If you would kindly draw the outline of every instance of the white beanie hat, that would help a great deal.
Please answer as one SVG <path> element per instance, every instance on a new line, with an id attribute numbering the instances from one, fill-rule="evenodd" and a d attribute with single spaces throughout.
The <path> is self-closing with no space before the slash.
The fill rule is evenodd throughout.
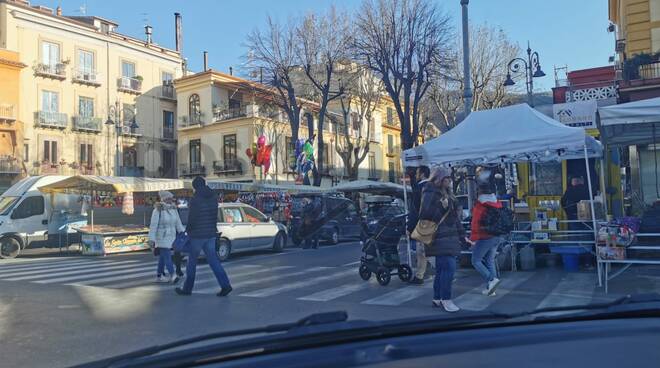
<path id="1" fill-rule="evenodd" d="M 445 178 L 446 177 L 451 177 L 452 175 L 451 169 L 440 166 L 433 169 L 431 173 L 430 180 L 431 181 L 439 181 Z"/>
<path id="2" fill-rule="evenodd" d="M 167 191 L 159 191 L 159 193 L 158 193 L 161 200 L 161 201 L 165 201 L 165 200 L 173 198 L 174 196 L 171 192 Z"/>

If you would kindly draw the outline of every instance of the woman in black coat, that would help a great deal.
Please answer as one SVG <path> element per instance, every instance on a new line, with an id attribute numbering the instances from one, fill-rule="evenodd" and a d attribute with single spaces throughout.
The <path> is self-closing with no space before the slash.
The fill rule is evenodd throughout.
<path id="1" fill-rule="evenodd" d="M 431 175 L 429 182 L 423 189 L 419 220 L 430 220 L 438 224 L 434 239 L 431 244 L 426 245 L 426 257 L 435 256 L 436 272 L 434 283 L 434 296 L 432 302 L 434 307 L 442 307 L 448 312 L 455 312 L 460 309 L 452 302 L 452 283 L 456 268 L 456 257 L 460 254 L 461 244 L 466 242 L 465 231 L 461 223 L 461 209 L 458 201 L 452 191 L 451 171 L 445 168 L 438 168 Z"/>

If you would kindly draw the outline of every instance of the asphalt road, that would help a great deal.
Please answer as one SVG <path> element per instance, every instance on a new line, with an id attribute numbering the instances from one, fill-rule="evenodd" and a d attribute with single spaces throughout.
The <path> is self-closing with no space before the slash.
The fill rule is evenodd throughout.
<path id="1" fill-rule="evenodd" d="M 172 285 L 155 284 L 155 258 L 149 253 L 117 255 L 100 258 L 74 256 L 51 257 L 38 253 L 19 259 L 0 262 L 0 367 L 61 367 L 120 354 L 136 349 L 210 332 L 260 326 L 268 324 L 294 321 L 313 313 L 345 309 L 351 319 L 378 320 L 445 313 L 431 306 L 432 286 L 430 281 L 423 286 L 407 285 L 394 277 L 388 286 L 380 286 L 373 277 L 367 283 L 359 278 L 357 270 L 361 252 L 359 243 L 342 243 L 335 246 L 324 246 L 317 250 L 287 249 L 282 253 L 258 252 L 235 256 L 224 264 L 235 289 L 228 298 L 214 296 L 219 289 L 207 265 L 200 264 L 194 295 L 186 297 L 175 295 Z M 464 267 L 458 271 L 454 287 L 454 301 L 464 310 L 529 310 L 539 307 L 582 304 L 611 300 L 626 293 L 660 290 L 660 280 L 656 269 L 642 268 L 631 270 L 611 285 L 610 295 L 595 286 L 595 272 L 566 273 L 559 269 L 542 269 L 531 272 L 504 272 L 503 281 L 494 298 L 481 295 L 484 284 L 474 270 Z"/>

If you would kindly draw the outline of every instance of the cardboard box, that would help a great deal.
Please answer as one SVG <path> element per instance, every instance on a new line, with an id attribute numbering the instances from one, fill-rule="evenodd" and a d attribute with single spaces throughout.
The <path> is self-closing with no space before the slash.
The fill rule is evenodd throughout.
<path id="1" fill-rule="evenodd" d="M 591 210 L 590 201 L 586 200 L 582 200 L 577 204 L 578 212 L 578 219 L 584 221 L 591 221 Z M 595 216 L 597 220 L 605 220 L 605 213 L 603 204 L 600 202 L 594 202 L 594 208 L 596 216 Z"/>

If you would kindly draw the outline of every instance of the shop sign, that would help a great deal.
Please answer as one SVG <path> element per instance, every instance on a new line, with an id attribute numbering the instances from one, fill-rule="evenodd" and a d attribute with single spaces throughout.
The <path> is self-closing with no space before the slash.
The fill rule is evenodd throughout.
<path id="1" fill-rule="evenodd" d="M 582 101 L 563 103 L 553 105 L 553 115 L 554 119 L 568 126 L 574 127 L 578 127 L 586 129 L 596 129 L 595 115 L 597 108 L 597 103 L 594 99 L 593 101 Z"/>

